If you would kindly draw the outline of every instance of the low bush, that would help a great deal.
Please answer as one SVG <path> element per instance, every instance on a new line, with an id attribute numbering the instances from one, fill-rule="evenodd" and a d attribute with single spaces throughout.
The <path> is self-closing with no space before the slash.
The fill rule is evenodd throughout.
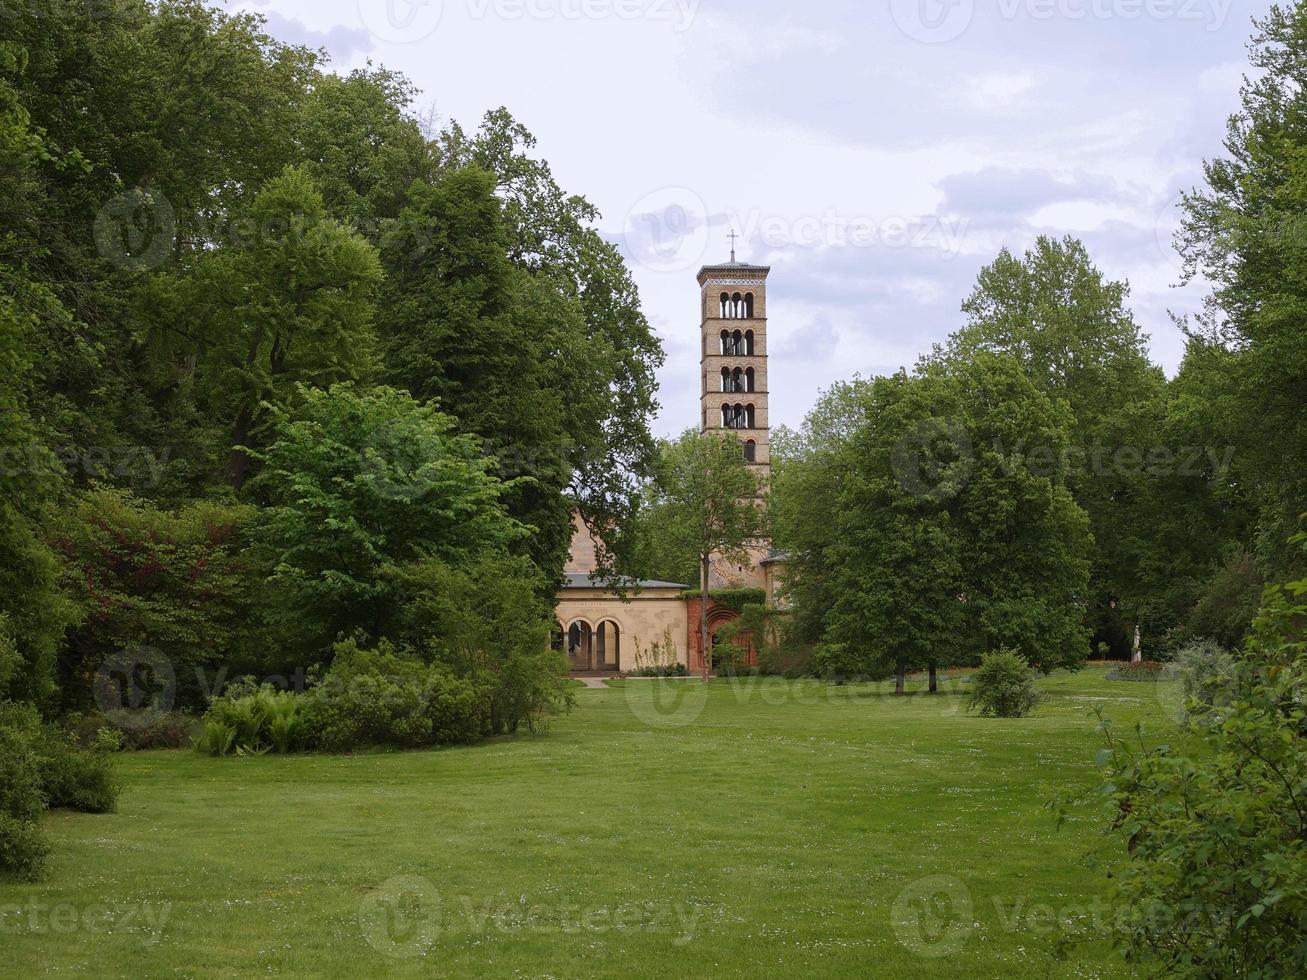
<path id="1" fill-rule="evenodd" d="M 649 678 L 687 676 L 688 672 L 686 665 L 680 663 L 651 666 L 647 666 L 628 672 L 626 676 L 631 677 L 642 677 Z"/>
<path id="2" fill-rule="evenodd" d="M 1014 650 L 1004 649 L 985 654 L 981 665 L 973 675 L 968 710 L 977 710 L 980 715 L 988 717 L 1017 718 L 1027 716 L 1043 697 L 1035 686 L 1035 672 L 1024 658 Z"/>
<path id="3" fill-rule="evenodd" d="M 412 748 L 470 742 L 491 733 L 491 690 L 455 676 L 447 667 L 426 664 L 411 651 L 398 650 L 384 641 L 374 650 L 365 650 L 352 640 L 338 645 L 332 667 L 322 683 L 308 693 L 307 727 L 309 742 L 327 752 L 342 752 L 372 745 Z"/>
<path id="4" fill-rule="evenodd" d="M 1143 682 L 1163 680 L 1169 677 L 1167 665 L 1163 663 L 1150 661 L 1121 663 L 1117 668 L 1107 673 L 1108 680 L 1122 681 Z"/>
<path id="5" fill-rule="evenodd" d="M 116 727 L 110 719 L 99 713 L 69 716 L 67 723 L 75 733 L 79 744 L 84 748 L 114 751 L 138 751 L 156 749 L 180 749 L 193 745 L 199 723 L 195 716 L 174 710 L 146 727 L 125 729 Z M 112 745 L 102 742 L 106 731 L 111 733 L 116 744 Z"/>
<path id="6" fill-rule="evenodd" d="M 0 716 L 0 871 L 27 880 L 36 880 L 43 868 L 50 847 L 39 827 L 38 821 L 44 808 L 38 758 L 32 747 L 31 729 L 10 723 L 13 713 L 6 712 L 10 717 Z"/>
<path id="7" fill-rule="evenodd" d="M 1307 686 L 1307 579 L 1282 588 L 1269 589 L 1251 637 L 1227 665 L 1214 645 L 1193 651 L 1190 660 L 1202 666 L 1186 683 L 1194 686 L 1182 737 L 1153 747 L 1141 726 L 1123 738 L 1104 721 L 1109 747 L 1104 751 L 1106 818 L 1119 838 L 1121 862 L 1112 861 L 1116 892 L 1108 899 L 1112 907 L 1139 910 L 1137 915 L 1118 919 L 1114 938 L 1119 947 L 1150 976 L 1289 978 L 1307 976 L 1307 807 L 1303 806 L 1307 774 L 1307 725 L 1304 721 Z"/>
<path id="8" fill-rule="evenodd" d="M 346 752 L 373 746 L 412 748 L 464 743 L 493 734 L 491 689 L 455 675 L 445 666 L 427 664 L 412 651 L 397 649 L 384 640 L 374 649 L 365 649 L 353 640 L 338 644 L 331 670 L 303 695 L 244 682 L 210 704 L 196 748 L 213 756 L 250 755 L 304 751 Z"/>
<path id="9" fill-rule="evenodd" d="M 199 750 L 215 756 L 261 754 L 271 751 L 287 754 L 307 747 L 305 727 L 306 703 L 302 696 L 286 691 L 279 691 L 268 685 L 258 687 L 249 682 L 241 682 L 231 686 L 225 694 L 212 702 L 204 718 L 202 729 L 195 745 Z"/>
<path id="10" fill-rule="evenodd" d="M 1203 724 L 1219 724 L 1224 709 L 1229 705 L 1233 680 L 1237 667 L 1234 656 L 1214 641 L 1209 640 L 1191 644 L 1178 652 L 1172 668 L 1183 684 L 1186 708 L 1186 718 L 1195 717 Z"/>
<path id="11" fill-rule="evenodd" d="M 37 750 L 43 790 L 47 806 L 54 808 L 67 808 L 89 813 L 109 813 L 116 809 L 120 788 L 110 754 L 105 751 L 88 751 L 80 748 L 71 732 L 48 725 Z"/>

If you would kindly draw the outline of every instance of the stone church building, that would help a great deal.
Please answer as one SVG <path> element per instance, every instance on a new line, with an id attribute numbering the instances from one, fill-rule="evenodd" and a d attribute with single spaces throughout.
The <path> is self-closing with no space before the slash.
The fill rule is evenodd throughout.
<path id="1" fill-rule="evenodd" d="M 699 585 L 654 581 L 624 583 L 625 599 L 590 578 L 596 567 L 595 546 L 588 528 L 578 522 L 567 570 L 567 583 L 560 593 L 557 613 L 563 646 L 573 673 L 596 674 L 634 671 L 643 667 L 682 664 L 693 674 L 703 669 L 699 631 L 700 599 L 684 597 Z M 767 286 L 769 268 L 735 261 L 734 248 L 729 263 L 705 266 L 699 272 L 701 336 L 701 431 L 734 430 L 744 457 L 765 480 L 770 474 L 770 430 L 768 413 Z M 764 541 L 751 550 L 752 560 L 744 566 L 712 562 L 709 589 L 759 588 L 774 602 L 780 560 Z M 739 614 L 710 600 L 708 614 L 710 635 Z"/>

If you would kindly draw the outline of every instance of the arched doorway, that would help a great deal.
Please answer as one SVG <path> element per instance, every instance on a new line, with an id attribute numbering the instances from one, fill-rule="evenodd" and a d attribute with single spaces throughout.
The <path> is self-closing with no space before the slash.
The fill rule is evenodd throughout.
<path id="1" fill-rule="evenodd" d="M 615 672 L 620 670 L 620 649 L 621 631 L 619 625 L 615 621 L 608 620 L 599 624 L 595 631 L 595 639 L 593 665 L 592 670 L 611 671 Z"/>
<path id="2" fill-rule="evenodd" d="M 570 669 L 574 672 L 590 670 L 593 647 L 593 630 L 588 622 L 582 620 L 572 623 L 569 627 L 567 633 L 567 655 Z"/>

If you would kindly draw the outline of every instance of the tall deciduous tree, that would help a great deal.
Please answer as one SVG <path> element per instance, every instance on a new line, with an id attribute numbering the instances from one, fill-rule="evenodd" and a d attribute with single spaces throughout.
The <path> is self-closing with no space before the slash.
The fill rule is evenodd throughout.
<path id="1" fill-rule="evenodd" d="M 1083 625 L 1090 541 L 1087 520 L 1066 489 L 1069 414 L 1033 386 L 1014 359 L 979 354 L 974 360 L 916 377 L 901 374 L 868 382 L 858 393 L 862 418 L 827 485 L 839 488 L 825 540 L 810 532 L 807 547 L 818 552 L 829 574 L 825 638 L 834 645 L 832 669 L 896 675 L 902 692 L 906 670 L 974 661 L 985 651 L 1012 646 L 1043 671 L 1083 662 L 1088 647 Z"/>
<path id="2" fill-rule="evenodd" d="M 1100 635 L 1122 649 L 1151 598 L 1149 584 L 1140 578 L 1141 563 L 1152 549 L 1148 492 L 1147 453 L 1156 447 L 1165 406 L 1165 377 L 1148 359 L 1145 337 L 1127 307 L 1128 285 L 1108 279 L 1094 266 L 1082 242 L 1072 238 L 1058 240 L 1043 236 L 1021 258 L 1004 249 L 993 263 L 980 271 L 975 289 L 962 306 L 968 322 L 926 360 L 924 367 L 965 364 L 983 352 L 1013 356 L 1038 389 L 1069 408 L 1073 416 L 1074 466 L 1069 476 L 1077 503 L 1089 513 L 1095 538 L 1094 573 L 1095 602 L 1089 620 Z"/>
<path id="3" fill-rule="evenodd" d="M 707 613 L 710 563 L 714 556 L 738 565 L 749 561 L 749 545 L 766 536 L 766 514 L 761 497 L 765 490 L 758 475 L 746 464 L 739 440 L 733 436 L 689 430 L 674 442 L 664 444 L 658 479 L 662 525 L 668 544 L 676 553 L 693 555 L 698 565 L 701 586 L 700 629 L 704 681 L 710 677 Z"/>
<path id="4" fill-rule="evenodd" d="M 1307 66 L 1307 8 L 1300 4 L 1273 7 L 1259 25 L 1251 47 L 1254 72 L 1243 84 L 1240 111 L 1230 118 L 1225 142 L 1226 156 L 1205 164 L 1207 188 L 1185 196 L 1186 219 L 1177 240 L 1190 278 L 1201 274 L 1213 284 L 1212 303 L 1198 324 L 1205 340 L 1230 352 L 1219 382 L 1227 434 L 1245 461 L 1260 516 L 1260 550 L 1267 573 L 1276 578 L 1302 570 L 1302 554 L 1284 546 L 1307 504 L 1307 337 L 1302 325 L 1307 315 Z"/>
<path id="5" fill-rule="evenodd" d="M 381 273 L 376 251 L 354 232 L 327 217 L 320 192 L 304 169 L 289 169 L 266 186 L 255 199 L 242 226 L 245 234 L 202 257 L 192 273 L 154 286 L 164 330 L 186 337 L 194 360 L 198 403 L 204 416 L 217 421 L 216 446 L 227 456 L 226 477 L 238 490 L 250 475 L 247 448 L 255 448 L 262 404 L 283 402 L 300 382 L 324 387 L 339 382 L 371 379 L 377 368 L 372 322 Z"/>

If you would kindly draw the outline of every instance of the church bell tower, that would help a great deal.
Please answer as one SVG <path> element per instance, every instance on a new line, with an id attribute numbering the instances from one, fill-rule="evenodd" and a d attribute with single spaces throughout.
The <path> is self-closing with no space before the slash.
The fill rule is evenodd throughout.
<path id="1" fill-rule="evenodd" d="M 697 275 L 701 293 L 701 431 L 729 430 L 739 438 L 743 455 L 766 484 L 770 479 L 769 399 L 767 329 L 767 279 L 771 268 L 736 261 L 733 232 L 731 258 L 727 263 L 704 266 Z M 713 563 L 711 588 L 768 587 L 765 565 L 771 552 L 766 543 L 760 541 L 751 567 L 727 566 L 719 560 Z"/>

